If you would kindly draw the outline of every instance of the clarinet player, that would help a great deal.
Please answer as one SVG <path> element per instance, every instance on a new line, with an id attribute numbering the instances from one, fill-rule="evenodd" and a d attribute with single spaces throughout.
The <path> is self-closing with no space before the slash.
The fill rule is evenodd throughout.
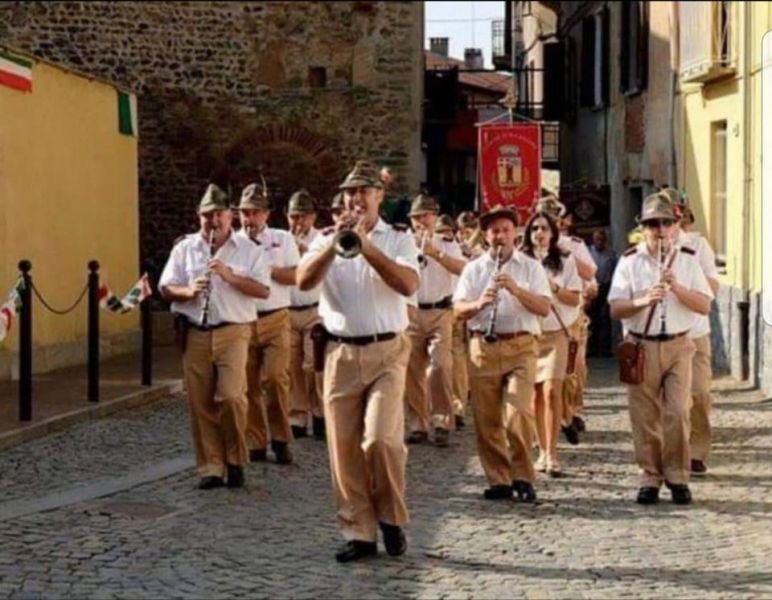
<path id="1" fill-rule="evenodd" d="M 223 486 L 227 477 L 227 487 L 242 487 L 244 483 L 244 465 L 249 461 L 245 435 L 247 407 L 245 371 L 251 323 L 255 320 L 257 299 L 269 297 L 269 271 L 260 248 L 247 238 L 234 235 L 231 229 L 232 217 L 226 193 L 210 183 L 198 207 L 200 232 L 183 237 L 174 247 L 159 281 L 159 289 L 164 299 L 172 303 L 171 310 L 180 317 L 184 333 L 183 363 L 185 382 L 190 404 L 193 438 L 201 489 L 211 489 Z"/>
<path id="2" fill-rule="evenodd" d="M 647 197 L 643 204 L 640 220 L 644 233 L 644 241 L 624 253 L 615 271 L 608 299 L 612 318 L 622 320 L 624 328 L 644 352 L 643 377 L 641 383 L 628 385 L 629 409 L 636 461 L 641 469 L 641 479 L 637 499 L 638 504 L 658 503 L 660 486 L 664 482 L 671 492 L 675 504 L 689 504 L 693 499 L 688 485 L 690 465 L 689 440 L 689 414 L 691 401 L 692 359 L 696 347 L 688 335 L 700 315 L 708 315 L 713 294 L 692 249 L 675 245 L 676 218 L 667 196 L 658 193 Z"/>
<path id="3" fill-rule="evenodd" d="M 549 315 L 551 303 L 551 290 L 545 271 L 538 261 L 525 255 L 514 247 L 519 222 L 516 211 L 505 207 L 496 207 L 479 219 L 489 250 L 467 264 L 462 272 L 454 297 L 454 312 L 459 319 L 467 322 L 470 339 L 470 383 L 479 457 L 489 484 L 483 495 L 487 500 L 511 499 L 515 493 L 522 502 L 535 502 L 536 495 L 533 485 L 535 474 L 530 458 L 532 444 L 533 416 L 531 397 L 535 376 L 537 346 L 536 337 L 540 331 L 539 318 Z"/>

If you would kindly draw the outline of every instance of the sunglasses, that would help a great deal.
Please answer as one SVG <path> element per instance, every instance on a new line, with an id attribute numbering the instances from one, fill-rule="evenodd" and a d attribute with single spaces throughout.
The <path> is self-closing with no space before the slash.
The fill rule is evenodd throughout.
<path id="1" fill-rule="evenodd" d="M 550 229 L 548 226 L 544 225 L 533 225 L 531 229 L 534 231 L 549 231 Z"/>
<path id="2" fill-rule="evenodd" d="M 673 226 L 675 223 L 675 221 L 671 219 L 651 219 L 643 222 L 642 225 L 647 228 L 665 228 Z"/>

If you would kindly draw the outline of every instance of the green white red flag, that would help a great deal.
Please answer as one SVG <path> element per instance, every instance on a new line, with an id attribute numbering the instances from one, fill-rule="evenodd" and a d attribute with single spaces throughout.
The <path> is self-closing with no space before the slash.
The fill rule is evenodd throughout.
<path id="1" fill-rule="evenodd" d="M 100 305 L 103 309 L 118 313 L 126 313 L 132 310 L 148 297 L 152 295 L 152 291 L 147 273 L 145 273 L 121 300 L 110 289 L 106 284 L 101 284 L 98 293 L 98 297 Z"/>
<path id="2" fill-rule="evenodd" d="M 20 309 L 22 304 L 20 292 L 23 288 L 23 280 L 19 279 L 17 283 L 9 293 L 2 305 L 0 305 L 0 341 L 4 340 L 11 328 L 14 320 Z"/>
<path id="3" fill-rule="evenodd" d="M 12 54 L 4 50 L 0 49 L 0 84 L 19 90 L 30 92 L 32 91 L 32 62 L 28 60 Z"/>

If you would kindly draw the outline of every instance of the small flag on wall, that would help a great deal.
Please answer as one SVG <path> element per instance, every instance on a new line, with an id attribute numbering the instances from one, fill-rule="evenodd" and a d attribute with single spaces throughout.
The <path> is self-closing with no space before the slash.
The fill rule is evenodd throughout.
<path id="1" fill-rule="evenodd" d="M 23 58 L 13 55 L 3 50 L 0 50 L 0 84 L 19 90 L 32 92 L 32 62 Z"/>
<path id="2" fill-rule="evenodd" d="M 119 126 L 119 132 L 126 135 L 137 136 L 138 132 L 137 119 L 137 100 L 135 94 L 118 91 L 118 104 Z"/>
<path id="3" fill-rule="evenodd" d="M 7 297 L 0 307 L 0 341 L 4 340 L 11 328 L 14 320 L 21 309 L 22 302 L 20 293 L 24 286 L 23 280 L 19 279 L 17 283 L 9 293 Z"/>

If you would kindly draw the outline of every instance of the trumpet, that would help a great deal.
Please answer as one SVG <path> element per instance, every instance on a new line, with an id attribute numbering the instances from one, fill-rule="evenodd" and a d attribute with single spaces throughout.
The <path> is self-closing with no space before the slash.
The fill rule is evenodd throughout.
<path id="1" fill-rule="evenodd" d="M 208 323 L 210 299 L 211 295 L 211 270 L 208 270 L 206 275 L 208 284 L 203 295 L 203 301 L 201 325 L 205 327 Z M 213 258 L 216 251 L 215 244 L 215 239 L 217 231 L 217 228 L 212 228 L 209 233 L 208 241 L 210 252 L 210 260 Z"/>
<path id="2" fill-rule="evenodd" d="M 495 324 L 499 303 L 498 286 L 496 286 L 497 295 L 490 316 L 489 322 L 483 337 L 484 342 L 489 343 L 497 342 L 498 338 L 495 332 Z M 496 267 L 491 279 L 494 281 L 501 271 L 503 263 L 502 257 L 503 245 L 499 244 L 496 248 Z"/>
<path id="3" fill-rule="evenodd" d="M 342 219 L 345 224 L 342 229 L 337 232 L 333 241 L 335 251 L 338 256 L 348 259 L 357 257 L 361 253 L 362 243 L 360 236 L 352 229 L 356 225 L 356 220 L 351 219 L 349 215 L 343 215 Z"/>

